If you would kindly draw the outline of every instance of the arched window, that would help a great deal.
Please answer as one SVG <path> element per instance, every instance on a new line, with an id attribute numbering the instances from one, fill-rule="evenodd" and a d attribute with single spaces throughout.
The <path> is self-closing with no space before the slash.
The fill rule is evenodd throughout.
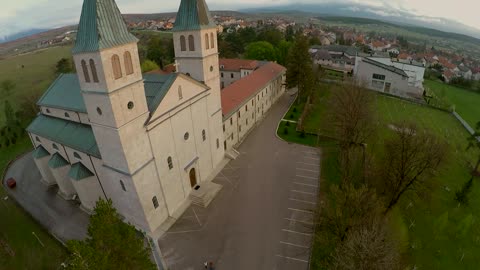
<path id="1" fill-rule="evenodd" d="M 210 46 L 212 49 L 215 48 L 215 44 L 214 33 L 210 33 L 210 40 L 211 46 Z"/>
<path id="2" fill-rule="evenodd" d="M 65 114 L 64 114 L 66 118 L 69 118 L 70 117 L 68 113 L 66 111 Z"/>
<path id="3" fill-rule="evenodd" d="M 209 36 L 207 32 L 205 35 L 205 39 L 206 49 L 209 49 L 210 47 Z"/>
<path id="4" fill-rule="evenodd" d="M 169 157 L 167 159 L 168 166 L 170 170 L 173 169 L 173 164 L 172 159 L 173 158 Z"/>
<path id="5" fill-rule="evenodd" d="M 195 51 L 195 44 L 193 35 L 189 35 L 188 39 L 189 45 L 189 51 Z"/>
<path id="6" fill-rule="evenodd" d="M 179 100 L 183 99 L 183 95 L 182 88 L 180 85 L 178 88 L 178 92 Z"/>
<path id="7" fill-rule="evenodd" d="M 216 144 L 218 150 L 220 146 L 219 139 L 216 139 Z"/>
<path id="8" fill-rule="evenodd" d="M 56 144 L 52 144 L 53 149 L 58 150 L 59 150 L 58 146 Z"/>
<path id="9" fill-rule="evenodd" d="M 36 136 L 36 140 L 37 142 L 41 142 L 38 136 Z"/>
<path id="10" fill-rule="evenodd" d="M 181 51 L 186 51 L 186 41 L 185 36 L 182 35 L 180 38 L 180 41 Z"/>
<path id="11" fill-rule="evenodd" d="M 159 204 L 156 196 L 155 195 L 152 199 L 152 203 L 153 203 L 155 209 L 159 207 Z"/>
<path id="12" fill-rule="evenodd" d="M 93 59 L 91 59 L 89 60 L 90 68 L 92 73 L 93 81 L 96 83 L 100 82 L 99 81 L 97 72 L 95 64 Z"/>
<path id="13" fill-rule="evenodd" d="M 206 141 L 206 134 L 205 130 L 202 130 L 202 137 L 203 141 Z"/>
<path id="14" fill-rule="evenodd" d="M 133 65 L 131 55 L 128 51 L 124 53 L 124 63 L 126 72 L 126 76 L 127 75 L 133 74 Z"/>
<path id="15" fill-rule="evenodd" d="M 74 152 L 74 157 L 81 160 L 82 159 L 80 155 L 76 152 Z"/>
<path id="16" fill-rule="evenodd" d="M 126 188 L 124 183 L 121 179 L 120 182 L 120 184 L 123 191 L 126 191 Z"/>
<path id="17" fill-rule="evenodd" d="M 88 68 L 85 60 L 82 60 L 81 63 L 82 68 L 84 77 L 86 82 L 89 83 L 90 81 L 90 77 L 88 72 Z"/>
<path id="18" fill-rule="evenodd" d="M 122 77 L 122 72 L 121 67 L 120 60 L 118 55 L 114 54 L 112 57 L 111 62 L 112 60 L 112 66 L 115 80 L 116 79 L 118 79 Z"/>

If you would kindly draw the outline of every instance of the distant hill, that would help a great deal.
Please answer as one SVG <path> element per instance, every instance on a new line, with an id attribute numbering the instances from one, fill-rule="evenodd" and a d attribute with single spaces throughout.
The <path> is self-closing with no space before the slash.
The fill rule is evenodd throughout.
<path id="1" fill-rule="evenodd" d="M 26 37 L 39 33 L 44 32 L 50 30 L 48 29 L 31 29 L 29 30 L 24 31 L 8 36 L 0 37 L 0 44 L 3 43 L 16 40 L 21 38 Z"/>
<path id="2" fill-rule="evenodd" d="M 176 12 L 169 12 L 168 13 L 164 13 L 142 14 L 124 14 L 123 16 L 128 22 L 137 23 L 142 21 L 153 20 L 160 20 L 172 18 L 176 16 Z M 223 11 L 219 10 L 221 11 L 213 11 L 211 12 L 212 16 L 218 15 L 219 16 L 238 16 L 242 15 L 242 13 L 234 11 Z"/>

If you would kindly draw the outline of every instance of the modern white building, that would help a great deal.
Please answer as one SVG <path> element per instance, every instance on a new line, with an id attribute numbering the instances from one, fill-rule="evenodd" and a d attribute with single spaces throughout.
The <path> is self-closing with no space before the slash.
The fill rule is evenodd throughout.
<path id="1" fill-rule="evenodd" d="M 404 71 L 407 75 L 409 77 L 408 82 L 409 82 L 409 86 L 423 89 L 423 85 L 425 72 L 425 66 L 421 63 L 415 63 L 412 61 L 407 61 L 405 62 L 392 60 L 392 58 L 378 57 L 368 57 L 371 59 L 389 66 L 393 66 Z"/>
<path id="2" fill-rule="evenodd" d="M 118 8 L 114 0 L 84 0 L 76 43 L 72 51 L 77 74 L 61 74 L 38 101 L 41 112 L 27 129 L 35 149 L 33 157 L 46 185 L 59 185 L 59 195 L 66 199 L 79 198 L 83 209 L 90 212 L 99 198 L 111 199 L 115 207 L 125 220 L 152 237 L 157 236 L 193 201 L 206 206 L 221 187 L 211 181 L 226 162 L 232 149 L 258 121 L 284 91 L 285 69 L 277 64 L 268 63 L 244 76 L 221 92 L 216 26 L 210 16 L 205 0 L 182 0 L 176 20 L 173 36 L 178 73 L 164 74 L 142 74 L 137 47 L 138 40 L 128 32 Z M 227 142 L 226 134 L 235 138 Z M 207 198 L 198 198 L 199 194 L 207 194 Z M 244 125 L 240 123 L 254 117 Z M 245 104 L 254 104 L 248 109 Z M 232 130 L 234 120 L 236 128 Z"/>

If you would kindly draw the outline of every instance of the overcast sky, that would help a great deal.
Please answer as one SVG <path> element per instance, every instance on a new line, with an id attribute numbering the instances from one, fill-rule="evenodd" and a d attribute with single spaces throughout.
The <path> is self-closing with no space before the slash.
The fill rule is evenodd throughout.
<path id="1" fill-rule="evenodd" d="M 439 17 L 455 20 L 470 26 L 480 29 L 480 2 L 476 0 L 456 0 L 452 1 L 444 0 L 332 0 L 245 0 L 238 1 L 206 0 L 211 10 L 226 9 L 235 10 L 241 8 L 281 5 L 285 4 L 330 2 L 334 3 L 347 2 L 387 7 L 396 10 L 408 11 L 420 16 Z M 34 28 L 49 28 L 78 23 L 83 0 L 2 0 L 2 6 L 0 10 L 0 37 Z M 116 0 L 122 13 L 156 13 L 176 11 L 181 0 Z"/>

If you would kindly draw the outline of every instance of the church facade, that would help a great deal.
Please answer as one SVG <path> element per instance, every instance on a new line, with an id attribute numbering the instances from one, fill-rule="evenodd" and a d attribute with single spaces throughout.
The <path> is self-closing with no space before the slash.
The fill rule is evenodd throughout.
<path id="1" fill-rule="evenodd" d="M 261 120 L 268 109 L 284 92 L 285 69 L 278 64 L 265 62 L 250 74 L 221 90 L 220 73 L 217 40 L 217 28 L 212 19 L 204 0 L 181 0 L 173 35 L 177 72 L 169 74 L 142 74 L 137 46 L 138 40 L 128 32 L 120 12 L 114 0 L 84 0 L 76 43 L 72 51 L 77 74 L 61 74 L 38 101 L 41 112 L 27 129 L 35 149 L 33 153 L 34 160 L 41 174 L 43 184 L 58 186 L 60 196 L 68 200 L 79 198 L 83 209 L 90 212 L 99 198 L 110 199 L 123 218 L 140 230 L 152 235 L 169 219 L 189 205 L 192 192 L 208 184 L 231 156 L 229 152 L 242 141 L 251 129 Z"/>

